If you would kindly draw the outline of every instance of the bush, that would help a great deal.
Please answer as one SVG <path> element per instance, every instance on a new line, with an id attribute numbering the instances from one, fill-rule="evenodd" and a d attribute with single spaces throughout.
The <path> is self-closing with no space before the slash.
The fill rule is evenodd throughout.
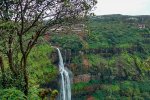
<path id="1" fill-rule="evenodd" d="M 0 100 L 26 100 L 27 99 L 23 92 L 20 92 L 22 91 L 15 89 L 17 88 L 11 88 L 9 89 L 4 89 L 0 90 Z"/>
<path id="2" fill-rule="evenodd" d="M 150 94 L 147 92 L 145 92 L 140 95 L 146 100 L 150 100 Z"/>
<path id="3" fill-rule="evenodd" d="M 142 97 L 138 96 L 134 96 L 133 99 L 134 100 L 146 100 Z"/>
<path id="4" fill-rule="evenodd" d="M 32 86 L 29 90 L 28 99 L 31 100 L 41 100 L 40 96 L 39 98 L 39 93 L 40 89 L 38 89 L 35 85 L 33 88 Z"/>
<path id="5" fill-rule="evenodd" d="M 77 34 L 70 34 L 72 35 L 67 34 L 69 35 L 63 34 L 65 35 L 60 34 L 62 35 L 54 35 L 51 39 L 51 41 L 53 45 L 57 45 L 66 49 L 77 50 L 81 50 L 83 46 L 83 43 L 79 37 L 80 36 L 75 35 Z"/>
<path id="6" fill-rule="evenodd" d="M 139 88 L 141 92 L 149 92 L 150 94 L 150 81 L 142 81 L 137 84 L 139 84 Z"/>
<path id="7" fill-rule="evenodd" d="M 119 85 L 104 85 L 102 88 L 104 92 L 106 92 L 108 96 L 112 96 L 114 94 L 115 95 L 119 94 L 120 89 Z"/>
<path id="8" fill-rule="evenodd" d="M 50 60 L 49 56 L 51 53 L 53 49 L 47 44 L 42 44 L 38 45 L 34 48 L 33 49 L 30 54 L 28 59 L 28 63 L 29 69 L 28 68 L 29 74 L 29 81 L 31 85 L 35 85 L 40 84 L 47 83 L 51 81 L 56 78 L 56 77 L 58 74 L 58 70 L 56 66 L 52 65 L 52 64 Z"/>
<path id="9" fill-rule="evenodd" d="M 131 97 L 133 95 L 134 91 L 133 86 L 132 88 L 132 83 L 129 81 L 124 81 L 126 82 L 122 83 L 120 89 L 121 87 L 120 93 L 121 91 L 121 96 L 126 96 Z"/>
<path id="10" fill-rule="evenodd" d="M 94 96 L 96 100 L 104 100 L 104 97 L 107 95 L 105 93 L 100 90 L 96 91 L 93 95 Z"/>
<path id="11" fill-rule="evenodd" d="M 74 92 L 81 92 L 85 90 L 83 89 L 89 85 L 89 83 L 88 83 L 81 82 L 79 83 L 74 84 L 72 88 Z"/>

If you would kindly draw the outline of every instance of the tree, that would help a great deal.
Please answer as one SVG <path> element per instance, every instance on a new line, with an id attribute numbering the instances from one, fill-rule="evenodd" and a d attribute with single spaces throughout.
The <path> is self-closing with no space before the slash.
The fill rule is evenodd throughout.
<path id="1" fill-rule="evenodd" d="M 20 73 L 23 74 L 23 78 L 25 83 L 23 87 L 24 87 L 24 92 L 27 96 L 28 92 L 28 82 L 27 63 L 27 59 L 29 54 L 31 50 L 37 42 L 38 38 L 49 28 L 53 26 L 59 25 L 65 22 L 71 22 L 76 19 L 83 17 L 89 13 L 89 12 L 96 3 L 96 0 L 1 0 L 0 3 L 0 43 L 1 49 L 0 47 L 0 52 L 3 56 L 7 56 L 9 67 L 13 75 L 17 77 Z"/>

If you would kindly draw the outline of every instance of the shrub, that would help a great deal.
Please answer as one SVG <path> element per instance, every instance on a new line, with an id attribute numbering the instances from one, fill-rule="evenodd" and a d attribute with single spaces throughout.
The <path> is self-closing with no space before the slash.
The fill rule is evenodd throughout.
<path id="1" fill-rule="evenodd" d="M 134 96 L 133 99 L 134 100 L 146 100 L 142 97 L 138 96 Z"/>
<path id="2" fill-rule="evenodd" d="M 106 92 L 108 96 L 112 96 L 113 94 L 117 95 L 115 94 L 119 94 L 120 88 L 118 85 L 104 85 L 102 88 L 104 92 Z"/>
<path id="3" fill-rule="evenodd" d="M 150 100 L 150 94 L 147 92 L 145 92 L 140 95 L 146 100 Z"/>
<path id="4" fill-rule="evenodd" d="M 20 92 L 22 91 L 15 89 L 17 88 L 11 88 L 9 89 L 4 89 L 0 90 L 0 100 L 26 100 L 27 99 L 23 92 Z"/>
<path id="5" fill-rule="evenodd" d="M 104 100 L 105 95 L 106 97 L 105 93 L 100 90 L 96 91 L 93 95 L 94 96 L 96 100 Z"/>
<path id="6" fill-rule="evenodd" d="M 68 35 L 64 34 L 65 35 L 60 34 L 62 35 L 56 35 L 52 36 L 51 40 L 52 44 L 57 45 L 66 49 L 77 50 L 81 50 L 83 46 L 83 44 L 80 38 L 78 38 L 80 37 L 75 34 L 69 34 L 71 35 L 67 34 Z"/>
<path id="7" fill-rule="evenodd" d="M 29 73 L 29 78 L 30 76 L 29 81 L 32 86 L 33 85 L 41 84 L 50 82 L 51 80 L 55 79 L 58 73 L 57 66 L 56 68 L 53 64 L 52 66 L 49 56 L 53 49 L 47 44 L 39 44 L 41 45 L 37 45 L 34 49 L 33 47 L 33 51 L 31 51 L 31 52 L 28 59 Z"/>
<path id="8" fill-rule="evenodd" d="M 132 88 L 132 83 L 129 81 L 124 81 L 126 82 L 122 83 L 120 89 L 121 87 L 120 94 L 121 92 L 121 96 L 127 96 L 131 97 L 133 95 L 134 91 L 133 86 Z"/>
<path id="9" fill-rule="evenodd" d="M 40 90 L 35 86 L 33 88 L 32 86 L 29 90 L 28 99 L 31 100 L 40 100 L 39 93 Z"/>

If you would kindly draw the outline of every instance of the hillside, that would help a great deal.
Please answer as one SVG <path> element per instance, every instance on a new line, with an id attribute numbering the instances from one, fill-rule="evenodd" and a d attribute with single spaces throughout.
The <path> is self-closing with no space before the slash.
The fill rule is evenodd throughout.
<path id="1" fill-rule="evenodd" d="M 106 99 L 106 100 L 111 99 L 115 99 L 113 100 L 120 99 L 131 99 L 135 100 L 139 99 L 142 100 L 146 99 L 146 100 L 150 99 L 150 86 L 149 82 L 150 70 L 150 44 L 149 46 L 150 40 L 150 16 L 134 16 L 112 15 L 105 16 L 98 16 L 90 17 L 86 23 L 84 28 L 85 32 L 80 29 L 80 31 L 76 32 L 71 31 L 59 33 L 55 33 L 50 35 L 50 44 L 58 46 L 62 48 L 65 65 L 71 70 L 74 75 L 72 92 L 73 90 L 73 100 L 83 100 L 89 98 L 89 99 L 94 98 L 97 100 Z"/>
<path id="2" fill-rule="evenodd" d="M 51 98 L 52 100 L 56 98 L 62 100 L 61 97 L 63 95 L 63 100 L 66 100 L 65 96 L 70 98 L 73 100 L 150 100 L 150 29 L 150 16 L 145 15 L 141 16 L 128 16 L 126 15 L 116 15 L 92 16 L 85 19 L 81 21 L 78 21 L 72 24 L 65 22 L 60 25 L 56 24 L 50 28 L 46 30 L 40 35 L 37 33 L 36 26 L 21 37 L 20 34 L 16 34 L 14 30 L 18 27 L 20 30 L 19 23 L 1 21 L 0 28 L 2 33 L 8 33 L 6 34 L 1 34 L 0 41 L 0 100 L 7 100 L 5 99 L 14 100 L 46 100 Z M 26 84 L 25 79 L 27 79 L 27 89 L 25 89 Z M 24 61 L 26 66 L 25 69 L 21 66 L 25 65 L 23 63 Z M 28 90 L 28 94 L 29 95 L 25 94 L 25 90 Z M 68 88 L 62 89 L 62 88 L 66 87 Z M 28 58 L 23 58 L 26 56 Z M 69 93 L 65 95 L 64 93 Z M 46 22 L 45 20 L 44 26 Z M 26 69 L 26 71 L 22 72 Z"/>

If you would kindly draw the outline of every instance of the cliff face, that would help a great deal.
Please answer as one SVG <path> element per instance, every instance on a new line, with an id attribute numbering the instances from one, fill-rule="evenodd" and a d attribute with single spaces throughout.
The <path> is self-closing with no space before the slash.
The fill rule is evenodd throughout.
<path id="1" fill-rule="evenodd" d="M 150 53 L 150 48 L 148 44 L 150 39 L 149 34 L 150 34 L 149 30 L 150 16 L 136 16 L 131 18 L 130 16 L 122 16 L 104 16 L 98 17 L 100 16 L 93 17 L 89 19 L 84 30 L 89 30 L 84 32 L 83 30 L 79 32 L 67 31 L 68 33 L 64 32 L 60 33 L 61 32 L 56 32 L 55 34 L 51 34 L 49 38 L 49 42 L 53 45 L 60 47 L 64 60 L 65 66 L 71 70 L 74 76 L 73 81 L 74 85 L 73 86 L 73 95 L 75 99 L 77 94 L 79 96 L 81 95 L 86 95 L 87 99 L 92 98 L 89 94 L 94 93 L 99 93 L 99 91 L 101 95 L 104 95 L 102 91 L 98 90 L 101 89 L 108 88 L 102 85 L 102 84 L 106 83 L 111 84 L 115 81 L 119 82 L 126 81 L 132 81 L 149 80 L 150 70 L 150 65 L 149 61 Z M 51 56 L 53 62 L 57 65 L 57 57 L 54 52 L 54 56 Z M 116 89 L 123 87 L 118 87 L 117 83 Z M 94 87 L 94 90 L 90 89 Z M 114 89 L 113 87 L 112 85 L 112 89 Z M 123 83 L 118 83 L 121 84 Z"/>
<path id="2" fill-rule="evenodd" d="M 74 76 L 73 79 L 73 83 L 85 82 L 89 82 L 91 80 L 96 80 L 94 79 L 103 80 L 107 79 L 111 80 L 115 79 L 124 80 L 129 78 L 129 77 L 134 80 L 137 80 L 145 76 L 142 76 L 143 70 L 141 67 L 141 64 L 145 69 L 146 67 L 146 65 L 144 65 L 145 61 L 140 59 L 136 56 L 132 55 L 137 51 L 126 51 L 126 53 L 122 52 L 118 52 L 116 53 L 112 52 L 108 53 L 108 52 L 104 52 L 103 54 L 93 50 L 92 51 L 92 52 L 85 53 L 81 51 L 76 52 L 69 50 L 65 50 L 65 52 L 62 52 L 65 65 L 65 66 L 71 70 Z M 51 56 L 51 57 L 53 64 L 57 65 L 58 63 L 58 54 L 54 51 Z M 142 50 L 137 52 L 141 52 L 142 54 Z M 149 71 L 147 74 L 148 75 Z M 107 57 L 106 55 L 107 53 Z M 105 56 L 104 54 L 105 53 Z"/>

